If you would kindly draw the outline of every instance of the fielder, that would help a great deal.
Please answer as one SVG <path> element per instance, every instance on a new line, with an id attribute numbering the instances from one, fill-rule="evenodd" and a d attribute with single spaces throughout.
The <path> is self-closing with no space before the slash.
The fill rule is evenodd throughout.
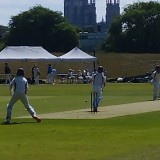
<path id="1" fill-rule="evenodd" d="M 153 72 L 151 76 L 152 78 L 152 82 L 154 86 L 153 93 L 153 100 L 157 100 L 159 96 L 160 84 L 160 66 L 158 65 L 157 65 L 154 72 Z"/>
<path id="2" fill-rule="evenodd" d="M 5 124 L 10 124 L 12 113 L 12 109 L 14 104 L 19 100 L 21 100 L 21 101 L 24 105 L 27 110 L 31 115 L 37 122 L 41 122 L 41 119 L 37 117 L 36 113 L 34 109 L 29 103 L 26 93 L 27 93 L 28 85 L 27 79 L 24 76 L 24 72 L 23 68 L 19 68 L 17 71 L 16 77 L 14 78 L 13 79 L 10 84 L 10 92 L 11 90 L 11 93 L 14 88 L 14 93 L 13 91 L 12 96 L 10 100 L 8 105 L 7 106 L 7 114 L 5 122 L 2 123 Z"/>
<path id="3" fill-rule="evenodd" d="M 93 111 L 96 112 L 97 112 L 98 107 L 102 99 L 102 94 L 103 88 L 105 85 L 105 79 L 106 79 L 103 72 L 103 68 L 104 67 L 100 66 L 99 65 L 98 70 L 92 77 L 93 88 L 92 89 L 94 94 L 93 99 Z"/>

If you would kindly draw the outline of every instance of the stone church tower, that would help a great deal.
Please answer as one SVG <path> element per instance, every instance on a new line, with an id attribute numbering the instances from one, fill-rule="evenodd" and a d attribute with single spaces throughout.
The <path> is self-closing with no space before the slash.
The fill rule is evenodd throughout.
<path id="1" fill-rule="evenodd" d="M 120 0 L 106 0 L 106 20 L 107 28 L 109 28 L 111 24 L 114 17 L 120 15 Z"/>
<path id="2" fill-rule="evenodd" d="M 64 0 L 64 16 L 67 20 L 70 23 L 81 28 L 89 27 L 96 28 L 96 13 L 95 0 Z"/>

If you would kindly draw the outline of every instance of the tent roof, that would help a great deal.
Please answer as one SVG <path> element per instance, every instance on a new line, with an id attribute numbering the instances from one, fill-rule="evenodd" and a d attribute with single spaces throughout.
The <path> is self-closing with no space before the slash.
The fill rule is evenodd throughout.
<path id="1" fill-rule="evenodd" d="M 35 46 L 37 47 L 33 46 L 7 46 L 7 47 L 3 49 L 0 53 L 0 61 L 5 61 L 5 60 L 9 61 L 18 60 L 26 60 L 43 61 L 57 61 L 61 59 L 51 54 L 43 48 L 40 46 Z"/>
<path id="2" fill-rule="evenodd" d="M 97 58 L 86 53 L 81 50 L 77 47 L 75 47 L 75 48 L 63 55 L 58 58 L 61 58 L 62 61 L 96 61 L 97 59 Z"/>

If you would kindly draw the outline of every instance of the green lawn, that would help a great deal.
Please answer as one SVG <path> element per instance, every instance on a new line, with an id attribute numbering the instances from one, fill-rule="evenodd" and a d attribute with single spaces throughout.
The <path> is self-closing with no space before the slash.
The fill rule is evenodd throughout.
<path id="1" fill-rule="evenodd" d="M 14 119 L 11 121 L 17 123 L 10 125 L 0 125 L 0 133 L 1 137 L 0 144 L 0 153 L 1 159 L 9 160 L 13 159 L 20 160 L 79 160 L 160 160 L 160 153 L 160 112 L 151 112 L 153 113 L 148 113 L 114 118 L 94 120 L 44 120 L 40 123 L 36 123 L 31 119 Z M 60 85 L 49 86 L 51 85 L 30 86 L 29 93 L 29 98 L 32 105 L 34 106 L 38 113 L 45 113 L 84 108 L 90 108 L 90 95 L 91 85 L 72 85 L 58 84 Z M 152 99 L 152 84 L 118 84 L 108 84 L 104 90 L 103 95 L 103 101 L 101 106 L 144 101 L 148 101 Z M 0 98 L 1 96 L 0 105 L 0 120 L 3 121 L 6 113 L 6 105 L 10 98 L 8 90 L 8 86 L 0 85 Z M 15 106 L 13 116 L 17 116 L 28 115 L 21 103 L 19 101 Z M 86 104 L 85 100 L 89 101 Z"/>
<path id="2" fill-rule="evenodd" d="M 31 104 L 34 107 L 38 114 L 44 113 L 48 113 L 52 112 L 72 110 L 75 109 L 90 108 L 90 100 L 91 84 L 57 84 L 55 85 L 30 85 L 28 93 L 28 96 Z M 132 84 L 128 83 L 124 84 L 113 83 L 108 83 L 104 89 L 103 94 L 103 100 L 100 106 L 104 106 L 117 104 L 130 103 L 134 102 L 147 101 L 152 99 L 152 85 L 147 83 L 148 84 Z M 0 104 L 1 108 L 0 117 L 4 117 L 4 113 L 6 112 L 6 106 L 10 98 L 9 92 L 8 85 L 0 85 L 0 98 L 1 96 Z M 23 105 L 19 101 L 14 107 L 14 109 L 13 116 L 17 116 L 28 115 L 28 114 L 24 109 Z"/>

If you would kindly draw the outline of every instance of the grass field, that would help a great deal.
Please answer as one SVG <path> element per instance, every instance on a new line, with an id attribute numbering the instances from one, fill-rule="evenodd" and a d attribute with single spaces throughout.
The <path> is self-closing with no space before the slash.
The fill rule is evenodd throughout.
<path id="1" fill-rule="evenodd" d="M 13 118 L 12 122 L 16 122 L 16 124 L 8 125 L 0 125 L 0 133 L 1 137 L 0 148 L 0 153 L 1 159 L 9 160 L 13 159 L 20 160 L 64 160 L 133 160 L 160 160 L 160 126 L 159 128 L 160 120 L 160 112 L 152 112 L 143 114 L 128 116 L 107 119 L 91 120 L 84 119 L 78 120 L 74 119 L 66 120 L 47 120 L 43 119 L 42 123 L 36 123 L 31 119 L 17 119 Z M 87 84 L 72 84 L 74 85 L 66 84 L 60 84 L 56 85 L 38 85 L 40 86 L 31 85 L 29 89 L 29 100 L 39 114 L 77 109 L 89 107 L 91 85 Z M 152 99 L 152 85 L 147 83 L 145 84 L 119 84 L 116 83 L 112 84 L 107 84 L 103 93 L 103 101 L 101 106 L 135 102 L 147 101 Z M 0 120 L 3 121 L 6 113 L 6 105 L 9 101 L 10 97 L 7 85 L 0 85 L 0 97 L 1 97 L 0 104 Z M 17 102 L 13 111 L 13 117 L 25 115 L 28 115 L 21 103 Z M 89 101 L 86 104 L 85 100 Z"/>
<path id="2" fill-rule="evenodd" d="M 88 108 L 90 107 L 90 98 L 91 84 L 57 84 L 55 85 L 30 85 L 28 93 L 29 97 L 30 103 L 34 106 L 38 113 L 47 113 L 60 111 L 64 111 L 77 109 Z M 105 106 L 109 105 L 120 104 L 136 102 L 146 101 L 152 99 L 152 85 L 148 83 L 140 84 L 131 84 L 127 83 L 123 84 L 115 83 L 107 83 L 105 89 L 104 87 L 103 96 L 103 100 L 101 106 Z M 6 104 L 7 104 L 10 98 L 8 85 L 0 85 L 0 90 L 4 92 L 0 92 L 1 100 L 2 112 L 0 112 L 0 117 L 4 116 Z M 19 102 L 14 109 L 15 111 L 12 116 L 15 116 L 28 115 L 21 103 L 22 102 Z"/>

